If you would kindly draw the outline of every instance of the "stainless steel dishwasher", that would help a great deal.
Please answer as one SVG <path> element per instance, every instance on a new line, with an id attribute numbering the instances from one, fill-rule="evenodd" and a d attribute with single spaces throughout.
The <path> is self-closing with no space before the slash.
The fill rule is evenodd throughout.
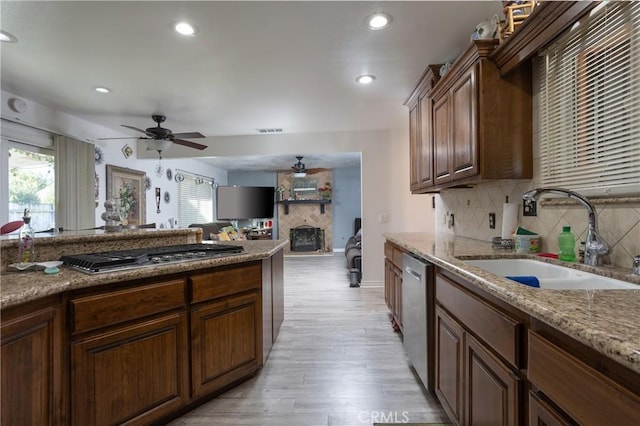
<path id="1" fill-rule="evenodd" d="M 431 277 L 433 265 L 409 254 L 404 254 L 403 261 L 402 306 L 403 342 L 406 352 L 418 376 L 426 388 L 430 390 L 429 379 L 428 340 L 429 308 L 429 295 L 434 293 L 428 288 L 433 286 Z"/>

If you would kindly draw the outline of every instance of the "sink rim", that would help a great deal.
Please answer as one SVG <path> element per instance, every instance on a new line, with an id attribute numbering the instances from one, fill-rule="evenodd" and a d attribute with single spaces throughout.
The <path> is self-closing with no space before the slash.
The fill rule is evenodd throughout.
<path id="1" fill-rule="evenodd" d="M 476 265 L 470 262 L 486 261 L 497 264 L 501 261 L 527 263 L 532 262 L 550 270 L 565 271 L 570 275 L 562 277 L 539 277 L 541 286 L 539 288 L 531 287 L 521 284 L 519 285 L 537 290 L 600 290 L 604 291 L 625 290 L 640 290 L 640 283 L 598 273 L 591 271 L 598 271 L 593 267 L 585 266 L 581 264 L 563 263 L 555 259 L 534 257 L 520 255 L 516 257 L 507 256 L 503 257 L 470 256 L 456 257 L 456 259 L 470 267 L 478 269 L 518 285 L 519 283 L 509 279 L 503 274 L 494 271 L 480 265 Z M 597 281 L 591 285 L 584 283 L 584 279 L 590 276 Z M 520 273 L 518 273 L 506 275 L 524 275 Z M 473 271 L 469 270 L 467 271 L 473 274 Z M 537 275 L 535 273 L 526 275 Z M 544 286 L 546 281 L 547 287 Z"/>

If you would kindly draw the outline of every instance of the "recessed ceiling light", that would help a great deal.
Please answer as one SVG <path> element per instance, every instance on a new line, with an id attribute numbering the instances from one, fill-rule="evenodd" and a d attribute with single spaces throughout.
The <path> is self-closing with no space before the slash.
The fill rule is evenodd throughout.
<path id="1" fill-rule="evenodd" d="M 94 90 L 100 93 L 107 94 L 107 93 L 111 93 L 112 91 L 111 89 L 101 86 L 97 86 L 99 87 L 95 87 Z"/>
<path id="2" fill-rule="evenodd" d="M 387 28 L 391 24 L 392 18 L 388 13 L 384 12 L 377 12 L 370 15 L 366 18 L 367 26 L 368 24 L 369 29 L 374 30 L 379 30 Z"/>
<path id="3" fill-rule="evenodd" d="M 195 33 L 195 28 L 191 25 L 189 23 L 183 22 L 179 22 L 181 23 L 176 24 L 174 28 L 179 33 L 186 36 L 193 36 Z"/>
<path id="4" fill-rule="evenodd" d="M 17 38 L 11 34 L 5 31 L 0 30 L 0 42 L 4 42 L 13 43 L 17 42 Z"/>
<path id="5" fill-rule="evenodd" d="M 356 81 L 361 84 L 369 84 L 373 82 L 376 78 L 374 75 L 361 75 L 356 78 Z"/>

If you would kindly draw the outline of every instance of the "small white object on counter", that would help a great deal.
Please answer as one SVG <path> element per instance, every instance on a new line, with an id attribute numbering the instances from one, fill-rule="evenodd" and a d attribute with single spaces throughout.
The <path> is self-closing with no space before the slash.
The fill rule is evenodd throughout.
<path id="1" fill-rule="evenodd" d="M 513 239 L 513 235 L 518 227 L 518 209 L 519 205 L 512 203 L 504 203 L 503 207 L 502 226 L 501 239 Z"/>

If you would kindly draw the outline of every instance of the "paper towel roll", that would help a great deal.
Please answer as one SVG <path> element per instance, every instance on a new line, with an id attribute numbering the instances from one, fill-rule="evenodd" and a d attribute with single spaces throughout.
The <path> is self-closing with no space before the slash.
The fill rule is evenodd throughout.
<path id="1" fill-rule="evenodd" d="M 510 203 L 504 203 L 503 205 L 502 230 L 501 239 L 513 239 L 513 234 L 517 228 L 518 218 L 518 204 Z"/>

